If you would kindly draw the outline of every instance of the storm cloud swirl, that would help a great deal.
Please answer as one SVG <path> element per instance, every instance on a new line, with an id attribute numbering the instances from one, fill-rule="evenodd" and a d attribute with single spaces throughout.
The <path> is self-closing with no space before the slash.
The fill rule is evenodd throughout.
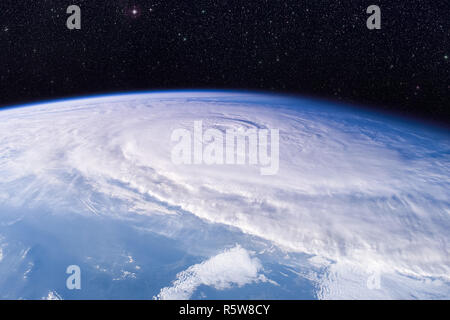
<path id="1" fill-rule="evenodd" d="M 51 207 L 55 214 L 81 214 L 124 219 L 133 215 L 171 217 L 171 221 L 184 213 L 193 215 L 206 222 L 226 225 L 271 244 L 282 252 L 308 254 L 310 265 L 323 271 L 308 277 L 316 283 L 317 298 L 449 298 L 450 188 L 450 135 L 412 123 L 406 124 L 394 119 L 348 108 L 332 106 L 306 99 L 297 99 L 257 94 L 218 92 L 178 92 L 113 96 L 44 104 L 0 111 L 0 207 L 20 208 L 21 218 L 34 211 L 26 208 Z M 228 128 L 275 128 L 280 130 L 280 161 L 278 175 L 261 177 L 258 166 L 206 165 L 176 165 L 171 162 L 171 133 L 178 128 L 192 130 L 194 121 L 203 121 L 203 127 L 224 130 Z M 222 255 L 236 255 L 252 267 L 248 276 L 256 282 L 263 263 L 237 247 Z M 179 276 L 197 286 L 202 282 L 199 275 L 215 259 L 191 266 Z M 373 291 L 367 287 L 367 277 L 376 273 L 382 277 L 381 287 Z M 161 296 L 174 291 L 168 287 L 161 291 Z M 160 232 L 170 236 L 170 226 Z M 191 296 L 190 286 L 182 295 Z M 0 249 L 0 261 L 6 253 Z M 7 247 L 8 238 L 1 241 Z M 183 285 L 181 279 L 175 285 Z"/>

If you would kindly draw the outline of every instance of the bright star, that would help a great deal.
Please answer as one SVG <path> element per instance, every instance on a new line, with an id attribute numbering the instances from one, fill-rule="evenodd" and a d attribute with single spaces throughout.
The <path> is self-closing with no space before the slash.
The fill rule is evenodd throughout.
<path id="1" fill-rule="evenodd" d="M 132 17 L 132 18 L 136 18 L 140 16 L 141 11 L 139 7 L 138 6 L 134 6 L 130 8 L 129 7 L 128 14 L 128 15 Z"/>

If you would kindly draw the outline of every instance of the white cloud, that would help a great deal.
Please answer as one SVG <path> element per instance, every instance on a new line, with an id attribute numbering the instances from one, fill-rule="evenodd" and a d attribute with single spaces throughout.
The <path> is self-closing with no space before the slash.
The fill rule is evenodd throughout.
<path id="1" fill-rule="evenodd" d="M 55 291 L 49 291 L 48 295 L 44 297 L 42 297 L 42 300 L 63 300 L 61 296 Z"/>
<path id="2" fill-rule="evenodd" d="M 238 245 L 235 247 L 227 250 L 201 263 L 193 265 L 186 270 L 177 274 L 177 278 L 170 287 L 161 288 L 160 293 L 154 298 L 164 300 L 189 299 L 195 291 L 201 285 L 210 286 L 218 290 L 223 290 L 235 286 L 241 287 L 249 283 L 262 282 L 268 281 L 264 275 L 260 272 L 262 268 L 260 261 L 256 258 L 251 256 L 248 251 Z"/>
<path id="3" fill-rule="evenodd" d="M 233 226 L 246 233 L 263 238 L 288 251 L 309 253 L 363 271 L 374 265 L 384 274 L 398 273 L 419 278 L 441 278 L 449 284 L 450 276 L 449 242 L 450 146 L 448 135 L 392 121 L 341 110 L 336 111 L 310 101 L 296 100 L 294 106 L 282 107 L 293 101 L 263 96 L 232 93 L 171 93 L 148 95 L 135 95 L 75 101 L 0 111 L 0 146 L 0 204 L 26 208 L 38 205 L 56 208 L 61 212 L 83 212 L 87 214 L 116 215 L 120 212 L 133 212 L 141 214 L 176 214 L 182 209 L 206 220 Z M 171 161 L 171 132 L 177 128 L 191 129 L 195 120 L 202 120 L 205 128 L 267 127 L 280 129 L 280 168 L 278 176 L 261 177 L 257 168 L 237 166 L 175 166 Z M 94 192 L 105 197 L 100 206 L 91 197 Z M 120 211 L 114 203 L 106 205 L 108 199 L 120 200 Z"/>

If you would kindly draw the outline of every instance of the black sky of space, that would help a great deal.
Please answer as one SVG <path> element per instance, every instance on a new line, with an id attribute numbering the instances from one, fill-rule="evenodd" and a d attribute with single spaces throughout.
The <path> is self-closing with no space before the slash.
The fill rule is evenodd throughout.
<path id="1" fill-rule="evenodd" d="M 218 88 L 259 90 L 292 93 L 358 104 L 448 125 L 450 116 L 450 2 L 441 0 L 388 0 L 326 0 L 269 0 L 248 1 L 228 0 L 169 0 L 163 1 L 87 0 L 43 0 L 21 1 L 1 0 L 0 8 L 0 106 L 57 98 L 102 93 L 145 90 L 189 88 Z M 66 27 L 66 8 L 73 3 L 82 8 L 82 29 L 69 31 Z M 366 8 L 372 4 L 380 5 L 382 12 L 382 30 L 368 30 L 366 26 Z M 133 6 L 139 9 L 139 17 L 135 17 L 128 12 Z"/>

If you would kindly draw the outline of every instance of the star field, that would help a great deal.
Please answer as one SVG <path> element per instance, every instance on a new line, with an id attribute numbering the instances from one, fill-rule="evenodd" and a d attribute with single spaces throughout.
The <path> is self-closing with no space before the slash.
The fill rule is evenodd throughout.
<path id="1" fill-rule="evenodd" d="M 300 94 L 364 105 L 447 124 L 450 118 L 450 4 L 446 1 L 411 0 L 407 1 L 374 1 L 274 0 L 240 1 L 234 0 L 210 1 L 132 1 L 40 0 L 24 3 L 8 0 L 3 0 L 0 5 L 0 104 L 5 105 L 51 98 L 120 91 L 185 88 L 218 88 L 253 89 Z M 82 30 L 67 30 L 66 25 L 66 8 L 72 4 L 80 5 L 82 12 Z M 366 26 L 366 8 L 372 4 L 380 5 L 382 12 L 382 30 L 368 30 Z"/>

